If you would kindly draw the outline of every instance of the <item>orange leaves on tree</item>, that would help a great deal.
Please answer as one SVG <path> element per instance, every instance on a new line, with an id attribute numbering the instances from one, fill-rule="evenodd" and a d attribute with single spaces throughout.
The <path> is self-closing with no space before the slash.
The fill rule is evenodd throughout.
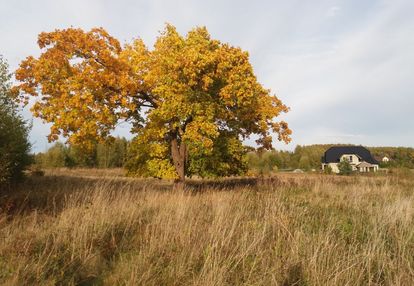
<path id="1" fill-rule="evenodd" d="M 271 132 L 275 132 L 280 140 L 289 142 L 291 131 L 285 122 L 274 122 L 275 118 L 289 109 L 258 82 L 251 66 L 248 53 L 238 48 L 211 38 L 206 28 L 195 28 L 185 36 L 180 35 L 172 25 L 167 25 L 156 41 L 153 49 L 149 50 L 141 40 L 137 39 L 122 47 L 118 41 L 101 28 L 95 28 L 88 32 L 73 28 L 40 34 L 37 42 L 43 53 L 37 58 L 29 57 L 21 63 L 15 77 L 21 83 L 14 89 L 19 92 L 18 99 L 26 103 L 30 95 L 37 99 L 32 109 L 34 115 L 52 124 L 49 140 L 55 140 L 61 135 L 68 137 L 71 142 L 87 145 L 92 141 L 107 137 L 121 119 L 132 121 L 140 147 L 145 142 L 162 145 L 164 151 L 146 159 L 153 158 L 150 169 L 155 171 L 156 162 L 160 162 L 163 170 L 171 170 L 171 166 L 182 168 L 193 150 L 198 154 L 211 151 L 217 145 L 215 140 L 221 136 L 220 142 L 232 142 L 256 133 L 260 138 L 256 141 L 265 148 L 272 148 Z M 224 134 L 231 134 L 231 140 L 223 139 Z M 165 150 L 165 146 L 182 149 L 178 150 Z"/>

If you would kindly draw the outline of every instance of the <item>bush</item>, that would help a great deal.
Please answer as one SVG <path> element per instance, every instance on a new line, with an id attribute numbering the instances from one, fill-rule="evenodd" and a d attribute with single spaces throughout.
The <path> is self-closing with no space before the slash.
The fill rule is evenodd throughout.
<path id="1" fill-rule="evenodd" d="M 328 165 L 327 167 L 326 165 L 323 171 L 325 174 L 332 174 L 332 170 L 331 166 Z"/>
<path id="2" fill-rule="evenodd" d="M 10 76 L 7 63 L 0 57 L 0 183 L 1 185 L 19 180 L 22 176 L 25 169 L 31 162 L 31 158 L 29 154 L 30 148 L 30 144 L 28 141 L 29 126 L 22 117 L 18 114 L 15 106 L 11 100 L 10 93 Z"/>
<path id="3" fill-rule="evenodd" d="M 350 175 L 352 172 L 353 171 L 349 161 L 346 159 L 345 159 L 338 164 L 339 173 L 342 175 Z"/>

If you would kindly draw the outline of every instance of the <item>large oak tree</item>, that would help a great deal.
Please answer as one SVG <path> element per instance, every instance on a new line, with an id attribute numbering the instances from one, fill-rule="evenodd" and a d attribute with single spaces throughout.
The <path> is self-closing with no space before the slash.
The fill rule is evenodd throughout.
<path id="1" fill-rule="evenodd" d="M 288 143 L 290 132 L 287 123 L 274 121 L 276 116 L 289 110 L 280 100 L 258 82 L 250 63 L 248 53 L 238 48 L 211 38 L 206 28 L 194 28 L 185 37 L 180 35 L 173 26 L 167 25 L 156 41 L 153 49 L 148 49 L 140 38 L 124 46 L 102 28 L 95 28 L 88 32 L 73 28 L 40 34 L 37 40 L 42 54 L 38 57 L 27 57 L 16 72 L 20 101 L 27 102 L 32 95 L 37 98 L 32 110 L 34 115 L 52 124 L 49 140 L 56 140 L 61 135 L 69 138 L 69 142 L 89 148 L 98 139 L 107 138 L 118 123 L 125 119 L 133 124 L 133 132 L 137 135 L 133 144 L 137 150 L 135 164 L 139 174 L 179 178 L 182 182 L 189 171 L 197 172 L 199 166 L 189 167 L 188 157 L 194 158 L 197 163 L 204 157 L 219 161 L 223 153 L 227 154 L 231 162 L 231 156 L 238 156 L 242 140 L 254 134 L 258 135 L 257 143 L 264 148 L 272 148 L 272 132 L 277 133 L 278 139 Z"/>

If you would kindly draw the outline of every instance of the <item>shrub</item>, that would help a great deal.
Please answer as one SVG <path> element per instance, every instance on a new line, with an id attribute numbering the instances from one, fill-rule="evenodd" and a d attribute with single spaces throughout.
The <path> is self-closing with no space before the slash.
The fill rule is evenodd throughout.
<path id="1" fill-rule="evenodd" d="M 28 141 L 29 126 L 26 122 L 17 112 L 17 110 L 10 98 L 10 76 L 7 63 L 0 57 L 0 185 L 19 180 L 22 177 L 24 169 L 31 163 L 31 158 L 29 154 L 30 148 L 30 144 Z"/>
<path id="2" fill-rule="evenodd" d="M 332 174 L 332 170 L 331 165 L 330 167 L 329 165 L 325 167 L 323 171 L 325 174 Z"/>
<path id="3" fill-rule="evenodd" d="M 352 172 L 353 171 L 349 161 L 347 159 L 343 159 L 338 165 L 339 173 L 342 175 L 350 175 Z"/>

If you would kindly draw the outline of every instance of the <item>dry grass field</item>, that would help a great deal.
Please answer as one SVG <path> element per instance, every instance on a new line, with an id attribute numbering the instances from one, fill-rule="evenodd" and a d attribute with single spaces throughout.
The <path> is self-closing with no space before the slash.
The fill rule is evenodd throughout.
<path id="1" fill-rule="evenodd" d="M 414 285 L 414 179 L 408 174 L 396 174 L 367 177 L 359 176 L 348 177 L 304 174 L 282 174 L 270 179 L 225 180 L 213 182 L 193 182 L 187 191 L 172 191 L 171 182 L 123 178 L 120 171 L 57 170 L 48 172 L 44 177 L 31 177 L 23 184 L 11 190 L 3 190 L 0 194 L 0 283 L 4 285 Z"/>

